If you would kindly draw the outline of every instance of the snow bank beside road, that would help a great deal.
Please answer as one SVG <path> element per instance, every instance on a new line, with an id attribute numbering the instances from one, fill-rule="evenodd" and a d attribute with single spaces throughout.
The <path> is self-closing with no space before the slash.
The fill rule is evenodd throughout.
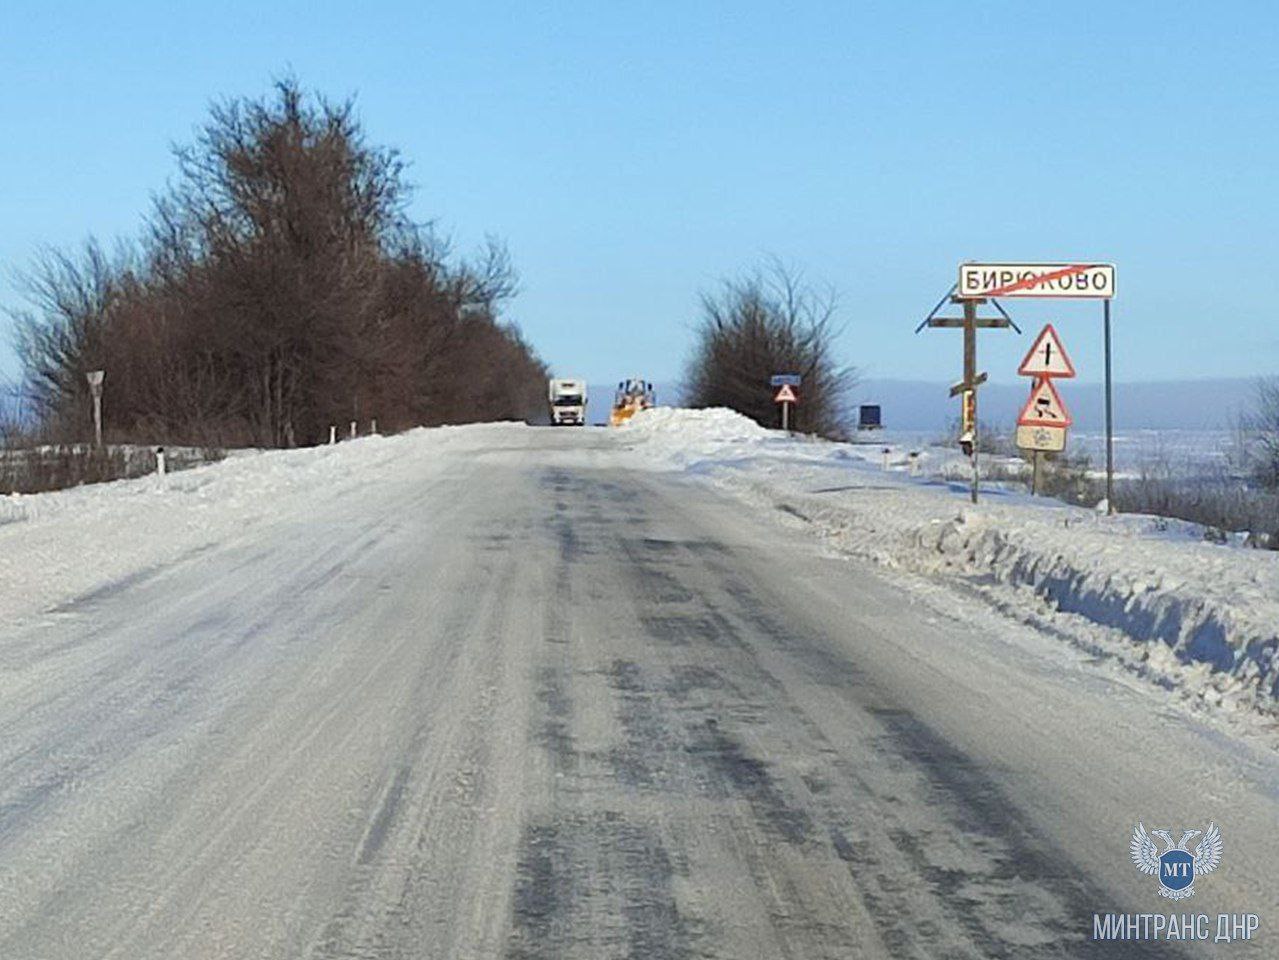
<path id="1" fill-rule="evenodd" d="M 888 470 L 882 468 L 882 445 L 854 446 L 788 438 L 728 411 L 657 410 L 638 414 L 627 429 L 644 464 L 700 474 L 756 503 L 784 511 L 814 526 L 836 548 L 917 573 L 958 575 L 976 586 L 1019 591 L 1000 605 L 1078 615 L 1101 626 L 1115 628 L 1142 645 L 1131 655 L 1163 679 L 1174 673 L 1208 702 L 1251 700 L 1270 707 L 1279 695 L 1279 554 L 1206 544 L 1195 525 L 1143 516 L 1112 517 L 992 487 L 979 507 L 967 503 L 967 486 L 931 476 L 909 477 L 905 458 L 891 458 Z"/>
<path id="2" fill-rule="evenodd" d="M 0 623 L 35 614 L 254 529 L 301 516 L 320 521 L 342 504 L 356 502 L 389 477 L 426 477 L 439 468 L 441 451 L 483 448 L 498 431 L 523 428 L 496 424 L 419 430 L 391 437 L 375 436 L 328 446 L 288 451 L 238 452 L 222 462 L 167 475 L 85 486 L 51 493 L 0 496 Z"/>

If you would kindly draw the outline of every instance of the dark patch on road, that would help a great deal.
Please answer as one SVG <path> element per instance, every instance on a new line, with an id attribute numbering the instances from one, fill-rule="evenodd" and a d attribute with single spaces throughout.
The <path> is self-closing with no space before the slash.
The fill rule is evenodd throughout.
<path id="1" fill-rule="evenodd" d="M 614 661 L 609 672 L 611 686 L 619 695 L 618 719 L 622 729 L 622 742 L 608 752 L 608 760 L 614 778 L 619 782 L 633 787 L 671 789 L 669 770 L 682 745 L 674 741 L 669 721 L 653 691 L 646 689 L 639 666 L 633 662 L 619 659 Z"/>
<path id="2" fill-rule="evenodd" d="M 666 691 L 680 700 L 687 699 L 688 694 L 694 691 L 718 691 L 725 688 L 726 682 L 718 671 L 698 664 L 676 664 L 671 667 L 665 687 Z"/>
<path id="3" fill-rule="evenodd" d="M 789 504 L 781 503 L 775 508 L 780 511 L 795 517 L 807 523 L 813 522 L 811 517 Z"/>
<path id="4" fill-rule="evenodd" d="M 550 755 L 553 764 L 558 771 L 574 770 L 578 760 L 570 727 L 572 712 L 572 704 L 565 688 L 563 673 L 550 666 L 540 669 L 537 695 L 544 712 L 540 736 L 540 742 Z"/>
<path id="5" fill-rule="evenodd" d="M 49 608 L 48 613 L 68 613 L 79 612 L 113 599 L 117 596 L 158 577 L 158 576 L 210 551 L 214 548 L 214 544 L 205 544 L 187 551 L 170 561 L 143 569 L 105 583 L 72 599 Z"/>
<path id="6" fill-rule="evenodd" d="M 409 767 L 400 767 L 386 792 L 380 806 L 360 847 L 357 862 L 362 865 L 370 863 L 384 844 L 391 826 L 394 821 L 405 792 L 411 772 Z"/>
<path id="7" fill-rule="evenodd" d="M 808 812 L 789 802 L 781 788 L 773 778 L 766 763 L 747 754 L 742 744 L 723 729 L 712 717 L 690 728 L 689 754 L 713 773 L 724 797 L 745 799 L 758 823 L 764 831 L 791 844 L 802 844 L 811 839 L 814 832 L 814 825 Z"/>
<path id="8" fill-rule="evenodd" d="M 803 628 L 782 620 L 771 606 L 746 584 L 729 573 L 725 573 L 726 591 L 738 604 L 742 615 L 753 631 L 773 641 L 777 649 L 792 657 L 805 668 L 810 679 L 822 685 L 848 690 L 861 685 L 864 679 L 862 671 L 842 652 L 823 642 L 824 638 L 814 635 Z"/>
<path id="9" fill-rule="evenodd" d="M 588 945 L 600 956 L 622 956 L 639 960 L 679 960 L 698 955 L 691 948 L 690 928 L 676 906 L 672 882 L 675 869 L 660 835 L 647 825 L 628 821 L 621 813 L 606 811 L 598 813 L 564 816 L 550 822 L 526 825 L 521 841 L 514 898 L 513 928 L 507 951 L 509 960 L 558 960 L 568 954 L 582 955 Z"/>
<path id="10" fill-rule="evenodd" d="M 734 643 L 737 639 L 732 627 L 722 617 L 710 613 L 698 614 L 643 615 L 638 618 L 646 633 L 651 637 L 669 644 L 681 646 L 699 642 L 717 646 L 724 646 Z"/>
<path id="11" fill-rule="evenodd" d="M 1185 956 L 1167 943 L 1126 943 L 1121 954 L 1114 953 L 1115 945 L 1091 942 L 1091 915 L 1113 909 L 1114 896 L 1085 882 L 1064 851 L 1037 834 L 989 772 L 906 710 L 882 708 L 871 711 L 887 731 L 877 744 L 883 754 L 904 760 L 925 779 L 929 806 L 951 823 L 944 839 L 963 838 L 979 866 L 934 862 L 928 836 L 903 828 L 880 829 L 923 887 L 938 903 L 949 924 L 960 926 L 982 956 L 997 960 L 1044 960 L 1075 957 L 1093 951 L 1133 958 Z M 902 955 L 927 956 L 928 932 L 894 907 L 894 897 L 902 881 L 882 873 L 869 852 L 860 857 L 850 844 L 843 846 L 862 866 L 852 870 L 885 941 Z M 845 859 L 840 843 L 831 835 L 838 855 Z"/>

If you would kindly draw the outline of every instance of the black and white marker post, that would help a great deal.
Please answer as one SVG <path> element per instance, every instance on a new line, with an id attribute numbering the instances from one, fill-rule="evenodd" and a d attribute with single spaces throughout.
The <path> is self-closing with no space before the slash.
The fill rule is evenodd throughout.
<path id="1" fill-rule="evenodd" d="M 86 377 L 92 397 L 95 441 L 95 448 L 101 450 L 103 445 L 102 428 L 102 401 L 104 374 L 103 369 L 86 372 Z"/>

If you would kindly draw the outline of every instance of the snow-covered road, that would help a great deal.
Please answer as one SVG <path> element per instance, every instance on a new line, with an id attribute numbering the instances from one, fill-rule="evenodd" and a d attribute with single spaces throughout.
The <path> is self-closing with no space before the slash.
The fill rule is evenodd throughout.
<path id="1" fill-rule="evenodd" d="M 329 452 L 278 455 L 317 482 L 240 479 L 237 510 L 220 510 L 235 462 L 169 480 L 185 489 L 120 488 L 146 504 L 134 526 L 165 533 L 162 556 L 125 541 L 113 552 L 66 558 L 52 587 L 35 575 L 78 522 L 107 527 L 128 508 L 83 494 L 92 522 L 55 500 L 30 533 L 0 525 L 0 552 L 9 549 L 8 626 L 0 630 L 0 956 L 6 960 L 248 958 L 823 958 L 1276 956 L 1279 940 L 1274 864 L 1279 861 L 1279 760 L 1269 746 L 1203 725 L 1152 687 L 1091 666 L 1073 647 L 1004 617 L 982 599 L 832 552 L 808 534 L 680 474 L 643 470 L 622 432 L 496 426 L 348 444 Z M 1174 831 L 1219 823 L 1226 841 L 1222 868 L 1197 882 L 1194 900 L 1171 903 L 1129 861 L 1128 840 L 1137 821 Z M 1093 913 L 1260 914 L 1259 940 L 1228 944 L 1090 944 Z M 75 560 L 116 572 L 107 585 L 88 581 Z"/>

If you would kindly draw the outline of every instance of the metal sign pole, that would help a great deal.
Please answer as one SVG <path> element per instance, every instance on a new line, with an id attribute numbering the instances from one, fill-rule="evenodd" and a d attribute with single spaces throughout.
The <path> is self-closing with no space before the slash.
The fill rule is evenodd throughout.
<path id="1" fill-rule="evenodd" d="M 789 416 L 790 402 L 782 402 L 782 430 L 789 433 Z"/>
<path id="2" fill-rule="evenodd" d="M 1106 481 L 1107 515 L 1115 514 L 1114 493 L 1113 421 L 1112 399 L 1113 395 L 1112 374 L 1111 329 L 1111 308 L 1109 299 L 1103 299 L 1104 321 L 1105 408 L 1106 450 Z"/>

